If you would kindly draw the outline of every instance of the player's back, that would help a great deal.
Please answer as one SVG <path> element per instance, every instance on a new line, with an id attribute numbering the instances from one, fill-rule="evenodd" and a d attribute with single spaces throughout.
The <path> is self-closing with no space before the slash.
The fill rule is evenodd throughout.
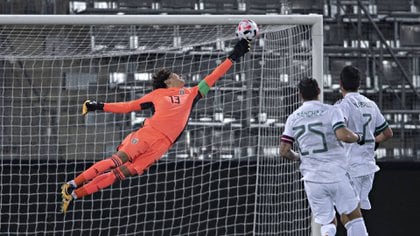
<path id="1" fill-rule="evenodd" d="M 358 176 L 374 172 L 380 169 L 375 165 L 374 152 L 375 131 L 388 125 L 374 102 L 359 93 L 347 93 L 343 99 L 335 105 L 343 112 L 343 114 L 347 121 L 348 128 L 357 133 L 363 134 L 365 141 L 365 145 L 349 144 L 345 144 L 346 152 L 351 167 L 350 174 L 353 176 Z"/>
<path id="2" fill-rule="evenodd" d="M 303 105 L 292 114 L 288 119 L 294 134 L 294 140 L 298 143 L 301 160 L 301 172 L 305 180 L 316 182 L 337 182 L 345 177 L 346 169 L 346 159 L 344 155 L 344 149 L 340 141 L 338 141 L 335 135 L 335 128 L 344 127 L 344 119 L 340 111 L 336 108 L 330 105 L 322 103 L 318 101 L 305 101 Z"/>
<path id="3" fill-rule="evenodd" d="M 194 87 L 192 88 L 178 88 L 158 89 L 152 92 L 153 94 L 152 98 L 155 112 L 154 112 L 153 116 L 147 119 L 146 124 L 150 124 L 157 129 L 166 135 L 174 142 L 184 129 L 188 121 L 194 103 L 201 97 L 198 93 L 198 87 Z"/>

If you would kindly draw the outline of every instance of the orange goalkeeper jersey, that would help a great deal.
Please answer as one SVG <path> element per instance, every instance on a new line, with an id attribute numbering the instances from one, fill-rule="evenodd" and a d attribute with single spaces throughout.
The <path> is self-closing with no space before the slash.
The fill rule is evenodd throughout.
<path id="1" fill-rule="evenodd" d="M 197 85 L 191 88 L 165 88 L 157 89 L 136 100 L 127 102 L 111 103 L 104 103 L 104 111 L 116 113 L 126 113 L 134 111 L 138 111 L 150 108 L 154 109 L 154 114 L 145 120 L 145 125 L 150 125 L 164 134 L 174 143 L 185 128 L 187 124 L 191 111 L 195 103 L 201 98 L 205 96 L 214 83 L 228 71 L 232 65 L 231 59 L 227 59 L 222 63 L 216 69 Z"/>

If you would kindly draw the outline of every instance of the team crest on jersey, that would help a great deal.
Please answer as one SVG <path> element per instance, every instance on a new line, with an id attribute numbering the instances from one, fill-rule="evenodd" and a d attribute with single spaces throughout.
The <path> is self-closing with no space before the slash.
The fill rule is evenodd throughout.
<path id="1" fill-rule="evenodd" d="M 186 94 L 185 93 L 184 89 L 183 88 L 179 90 L 179 94 L 182 95 Z"/>
<path id="2" fill-rule="evenodd" d="M 131 141 L 132 144 L 137 144 L 139 140 L 137 138 L 133 138 Z"/>

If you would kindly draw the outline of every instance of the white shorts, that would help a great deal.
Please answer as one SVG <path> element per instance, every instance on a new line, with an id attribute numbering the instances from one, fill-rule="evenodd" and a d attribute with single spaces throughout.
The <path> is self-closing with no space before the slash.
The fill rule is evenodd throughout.
<path id="1" fill-rule="evenodd" d="M 314 221 L 319 224 L 324 225 L 331 223 L 335 217 L 336 213 L 334 209 L 334 205 L 339 214 L 348 214 L 357 208 L 359 203 L 359 199 L 352 186 L 348 178 L 344 178 L 342 181 L 334 183 L 319 183 L 304 181 L 304 185 L 305 191 L 307 195 L 308 201 L 314 216 Z"/>
<path id="2" fill-rule="evenodd" d="M 351 183 L 358 196 L 360 200 L 360 208 L 362 209 L 369 210 L 371 209 L 371 205 L 369 199 L 369 194 L 372 188 L 374 179 L 374 172 L 373 174 L 357 177 L 352 177 L 351 179 Z"/>

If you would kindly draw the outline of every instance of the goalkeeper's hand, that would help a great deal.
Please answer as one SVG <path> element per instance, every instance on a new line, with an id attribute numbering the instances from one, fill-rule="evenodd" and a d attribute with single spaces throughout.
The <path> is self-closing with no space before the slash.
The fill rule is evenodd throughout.
<path id="1" fill-rule="evenodd" d="M 249 41 L 246 39 L 242 39 L 236 43 L 232 52 L 229 56 L 230 60 L 234 61 L 234 62 L 238 61 L 240 57 L 241 57 L 250 50 L 251 44 L 250 46 L 250 41 Z"/>
<path id="2" fill-rule="evenodd" d="M 82 115 L 84 115 L 88 113 L 89 111 L 102 110 L 103 110 L 104 104 L 105 103 L 100 102 L 95 101 L 97 100 L 87 100 L 83 103 L 82 108 Z"/>
<path id="3" fill-rule="evenodd" d="M 363 145 L 365 144 L 365 139 L 363 135 L 358 133 L 356 133 L 358 136 L 358 138 L 356 142 L 358 143 L 356 144 Z"/>

